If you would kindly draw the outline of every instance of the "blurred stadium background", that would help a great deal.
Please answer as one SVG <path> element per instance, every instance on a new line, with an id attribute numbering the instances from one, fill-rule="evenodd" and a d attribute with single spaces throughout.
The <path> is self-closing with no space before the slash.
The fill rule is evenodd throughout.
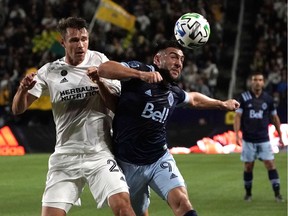
<path id="1" fill-rule="evenodd" d="M 283 0 L 187 0 L 137 0 L 133 1 L 123 0 L 117 0 L 113 2 L 127 11 L 126 17 L 104 8 L 103 4 L 111 4 L 110 0 L 0 0 L 0 24 L 2 31 L 0 38 L 0 128 L 8 126 L 19 145 L 24 147 L 25 152 L 49 152 L 53 151 L 55 136 L 54 125 L 50 108 L 49 98 L 42 98 L 29 109 L 25 114 L 17 116 L 11 115 L 11 101 L 21 78 L 26 74 L 34 71 L 45 63 L 63 56 L 63 50 L 58 41 L 59 37 L 55 30 L 58 20 L 63 17 L 74 16 L 80 16 L 85 18 L 89 24 L 90 33 L 90 48 L 103 52 L 111 59 L 119 61 L 127 59 L 136 59 L 151 62 L 151 52 L 154 42 L 165 39 L 170 39 L 174 37 L 173 32 L 175 21 L 185 12 L 197 12 L 205 16 L 211 25 L 211 35 L 207 44 L 198 50 L 185 50 L 186 58 L 182 76 L 178 83 L 187 91 L 198 91 L 210 96 L 223 100 L 232 97 L 237 98 L 238 94 L 247 88 L 247 77 L 251 71 L 262 70 L 267 77 L 266 90 L 273 95 L 282 123 L 287 123 L 287 2 Z M 205 111 L 196 110 L 178 109 L 173 116 L 168 127 L 168 135 L 170 147 L 180 146 L 189 147 L 196 145 L 197 141 L 205 137 L 211 137 L 232 129 L 234 113 L 215 110 Z M 0 140 L 3 148 L 8 135 L 6 127 L 1 133 L 6 133 Z"/>

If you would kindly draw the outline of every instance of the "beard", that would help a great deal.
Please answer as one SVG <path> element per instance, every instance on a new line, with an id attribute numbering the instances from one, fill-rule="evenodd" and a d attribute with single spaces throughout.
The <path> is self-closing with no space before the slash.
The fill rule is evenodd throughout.
<path id="1" fill-rule="evenodd" d="M 158 70 L 161 75 L 165 81 L 169 82 L 170 83 L 174 82 L 178 80 L 178 78 L 176 78 L 172 77 L 168 69 L 159 68 Z"/>

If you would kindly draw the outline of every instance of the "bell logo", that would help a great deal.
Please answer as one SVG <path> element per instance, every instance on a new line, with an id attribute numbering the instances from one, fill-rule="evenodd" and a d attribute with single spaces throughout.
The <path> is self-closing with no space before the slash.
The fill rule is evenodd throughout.
<path id="1" fill-rule="evenodd" d="M 257 112 L 254 110 L 250 110 L 249 115 L 250 118 L 253 119 L 263 119 L 263 112 L 264 111 L 260 110 Z"/>
<path id="2" fill-rule="evenodd" d="M 169 113 L 169 108 L 164 107 L 162 111 L 154 111 L 154 105 L 151 103 L 147 103 L 143 111 L 141 116 L 145 118 L 150 118 L 155 121 L 162 123 L 164 123 L 167 118 L 167 117 Z"/>

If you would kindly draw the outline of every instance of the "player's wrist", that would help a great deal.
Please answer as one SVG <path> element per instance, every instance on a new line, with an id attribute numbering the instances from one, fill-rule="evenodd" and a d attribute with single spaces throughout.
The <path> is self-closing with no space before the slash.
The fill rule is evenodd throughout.
<path id="1" fill-rule="evenodd" d="M 226 109 L 227 106 L 226 106 L 225 102 L 224 102 L 220 100 L 216 100 L 217 103 L 219 108 L 222 109 Z"/>
<path id="2" fill-rule="evenodd" d="M 29 88 L 28 86 L 23 84 L 24 83 L 20 83 L 18 90 L 20 90 L 22 92 L 28 92 Z"/>

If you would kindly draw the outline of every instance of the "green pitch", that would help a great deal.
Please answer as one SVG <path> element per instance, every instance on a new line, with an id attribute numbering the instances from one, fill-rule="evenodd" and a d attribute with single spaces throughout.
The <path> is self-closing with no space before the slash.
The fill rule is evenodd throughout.
<path id="1" fill-rule="evenodd" d="M 242 164 L 239 159 L 239 154 L 219 155 L 189 154 L 191 155 L 174 155 L 177 163 L 187 183 L 190 199 L 198 212 L 199 216 L 287 216 L 287 153 L 281 153 L 276 155 L 276 163 L 281 180 L 281 192 L 286 201 L 283 203 L 275 203 L 273 194 L 266 170 L 261 162 L 257 161 L 254 172 L 253 193 L 253 201 L 248 203 L 243 201 L 243 194 L 244 196 L 242 177 Z M 41 198 L 46 177 L 47 165 L 49 155 L 45 154 L 31 154 L 26 156 L 6 157 L 0 157 L 0 216 L 40 216 L 41 208 Z M 82 207 L 73 207 L 68 215 L 73 216 L 85 216 L 89 215 L 106 216 L 112 215 L 111 210 L 108 208 L 97 210 L 92 196 L 87 187 L 82 196 Z M 167 204 L 153 193 L 151 196 L 150 216 L 168 216 L 173 215 Z"/>

